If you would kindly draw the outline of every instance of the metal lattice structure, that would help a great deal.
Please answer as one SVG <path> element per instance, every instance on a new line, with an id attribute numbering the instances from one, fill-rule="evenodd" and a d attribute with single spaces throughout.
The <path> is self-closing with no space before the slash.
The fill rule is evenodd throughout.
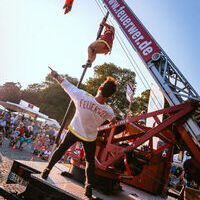
<path id="1" fill-rule="evenodd" d="M 122 31 L 135 51 L 136 51 L 141 59 L 153 78 L 160 88 L 168 102 L 169 102 L 170 106 L 178 105 L 192 99 L 200 102 L 200 97 L 198 94 L 171 60 L 148 31 L 137 17 L 133 12 L 123 0 L 103 0 L 104 4 L 119 25 Z M 199 138 L 200 140 L 200 128 L 192 116 L 184 125 L 187 130 L 198 146 L 200 147 Z"/>

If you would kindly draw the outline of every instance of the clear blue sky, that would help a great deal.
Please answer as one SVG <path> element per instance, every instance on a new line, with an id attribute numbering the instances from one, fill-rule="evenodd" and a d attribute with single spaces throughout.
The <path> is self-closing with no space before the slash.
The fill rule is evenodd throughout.
<path id="1" fill-rule="evenodd" d="M 0 0 L 0 67 L 1 71 L 0 76 L 0 85 L 8 81 L 16 82 L 20 82 L 25 89 L 29 84 L 42 82 L 49 71 L 47 67 L 49 64 L 62 74 L 68 74 L 73 77 L 80 78 L 82 71 L 81 65 L 84 64 L 87 58 L 87 48 L 90 43 L 95 40 L 99 24 L 103 16 L 94 0 L 74 0 L 74 4 L 71 12 L 64 16 L 63 7 L 65 0 Z M 125 0 L 133 11 L 177 66 L 197 92 L 200 93 L 200 68 L 199 64 L 200 52 L 200 0 L 169 0 L 165 1 L 159 0 Z M 121 48 L 116 38 L 114 42 L 113 50 L 111 56 L 99 55 L 94 64 L 99 65 L 105 62 L 112 62 L 118 66 L 125 68 L 133 69 Z M 137 91 L 142 91 L 146 89 L 137 77 L 138 87 Z M 140 62 L 137 56 L 133 53 L 140 68 L 145 74 L 145 68 Z M 93 69 L 89 69 L 84 80 L 93 75 Z M 148 72 L 146 77 L 150 76 Z"/>

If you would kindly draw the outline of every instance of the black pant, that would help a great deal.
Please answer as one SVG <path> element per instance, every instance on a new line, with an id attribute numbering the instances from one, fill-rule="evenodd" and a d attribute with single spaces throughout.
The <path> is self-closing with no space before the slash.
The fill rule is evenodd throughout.
<path id="1" fill-rule="evenodd" d="M 76 141 L 82 142 L 85 154 L 86 161 L 85 176 L 86 178 L 85 185 L 93 185 L 95 180 L 94 180 L 95 162 L 96 143 L 96 140 L 92 142 L 87 142 L 80 139 L 74 135 L 69 131 L 68 132 L 63 141 L 55 151 L 52 156 L 47 167 L 48 168 L 51 170 L 56 163 L 61 159 L 67 149 L 68 150 Z"/>

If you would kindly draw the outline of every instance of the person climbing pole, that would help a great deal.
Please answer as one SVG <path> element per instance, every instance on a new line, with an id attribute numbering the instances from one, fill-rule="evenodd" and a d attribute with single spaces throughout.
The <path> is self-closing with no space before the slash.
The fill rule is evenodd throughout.
<path id="1" fill-rule="evenodd" d="M 85 67 L 91 67 L 91 66 L 94 61 L 96 57 L 96 54 L 108 54 L 112 49 L 115 32 L 115 31 L 114 27 L 106 23 L 106 19 L 105 16 L 100 25 L 101 26 L 105 27 L 104 33 L 95 41 L 89 45 L 88 50 L 88 59 L 86 65 L 82 66 Z"/>

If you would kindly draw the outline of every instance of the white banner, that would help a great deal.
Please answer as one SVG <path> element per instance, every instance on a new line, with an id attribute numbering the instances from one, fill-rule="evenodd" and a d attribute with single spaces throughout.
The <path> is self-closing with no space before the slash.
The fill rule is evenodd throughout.
<path id="1" fill-rule="evenodd" d="M 23 100 L 22 101 L 21 99 L 19 104 L 25 107 L 31 108 L 33 110 L 39 112 L 39 107 L 36 106 L 30 103 Z"/>
<path id="2" fill-rule="evenodd" d="M 151 112 L 159 110 L 164 108 L 164 96 L 161 90 L 157 85 L 153 85 L 150 92 L 150 95 L 148 107 L 148 113 Z M 149 127 L 154 127 L 158 124 L 156 124 L 154 118 L 150 117 L 152 118 L 147 118 L 146 122 L 146 126 Z M 157 149 L 158 145 L 159 139 L 158 137 L 153 137 L 153 149 Z M 161 122 L 163 121 L 163 115 L 159 115 L 158 117 Z"/>
<path id="3" fill-rule="evenodd" d="M 148 107 L 148 113 L 151 112 L 159 110 L 164 108 L 164 98 L 163 94 L 161 90 L 157 85 L 153 85 L 150 92 L 150 95 Z M 152 117 L 151 118 L 147 118 L 146 125 L 146 126 L 151 127 L 156 126 L 155 121 Z M 163 118 L 163 115 L 159 115 L 158 117 L 161 122 L 162 122 Z"/>
<path id="4" fill-rule="evenodd" d="M 130 82 L 127 84 L 126 97 L 129 102 L 130 102 L 132 97 L 133 97 L 134 91 L 134 87 L 133 86 Z"/>

